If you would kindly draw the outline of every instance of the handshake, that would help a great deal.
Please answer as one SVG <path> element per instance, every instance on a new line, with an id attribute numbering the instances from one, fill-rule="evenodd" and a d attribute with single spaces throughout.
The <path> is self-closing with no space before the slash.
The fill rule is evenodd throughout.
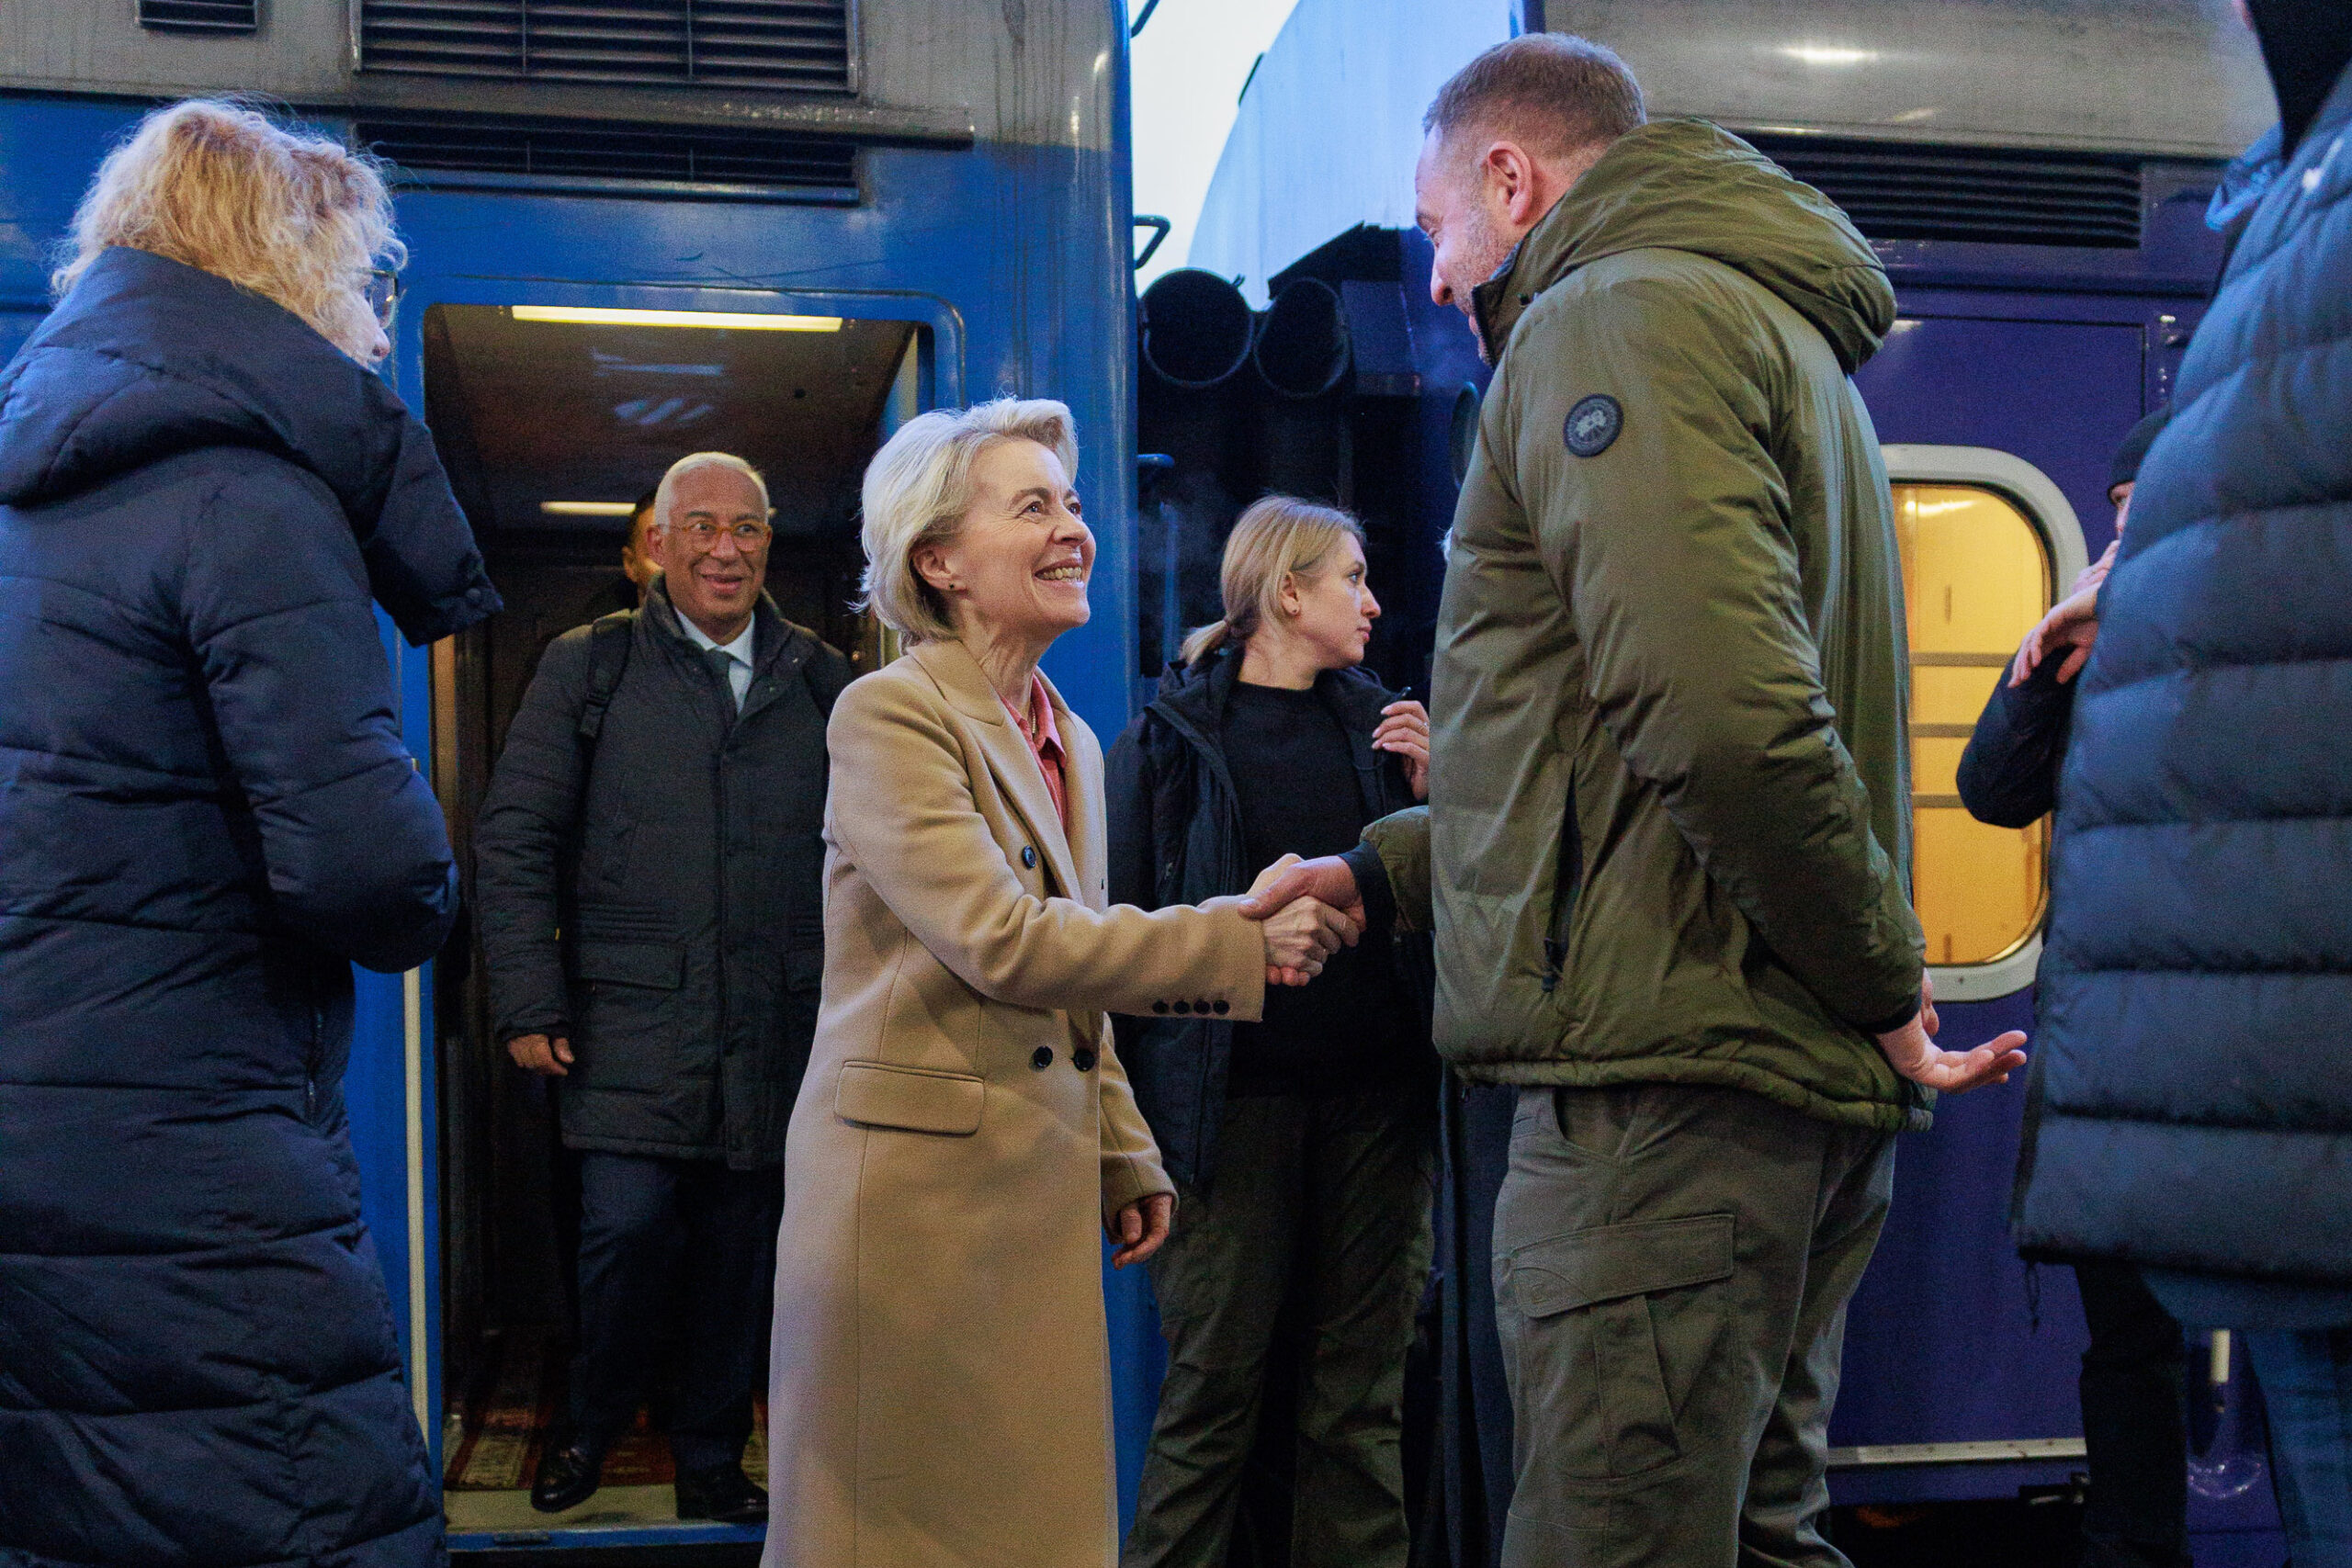
<path id="1" fill-rule="evenodd" d="M 1335 855 L 1308 861 L 1287 853 L 1261 873 L 1240 908 L 1244 915 L 1261 923 L 1269 985 L 1303 986 L 1321 972 L 1326 961 L 1343 946 L 1354 946 L 1365 928 L 1363 900 L 1349 865 Z"/>

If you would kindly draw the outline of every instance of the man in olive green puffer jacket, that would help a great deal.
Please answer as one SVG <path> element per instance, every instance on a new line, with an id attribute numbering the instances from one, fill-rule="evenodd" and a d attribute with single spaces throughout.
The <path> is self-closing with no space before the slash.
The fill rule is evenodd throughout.
<path id="1" fill-rule="evenodd" d="M 1578 39 L 1534 34 L 1488 51 L 1439 94 L 1416 182 L 1438 300 L 1464 307 L 1497 367 L 1451 538 L 1433 681 L 1430 807 L 1377 822 L 1350 856 L 1303 864 L 1268 902 L 1305 890 L 1436 935 L 1438 1046 L 1469 1080 L 1522 1085 L 1496 1220 L 1494 1277 L 1518 1438 L 1505 1564 L 1666 1563 L 1843 1563 L 1815 1529 L 1846 1303 L 1873 1247 L 1891 1191 L 1894 1133 L 1928 1124 L 1929 1092 L 2003 1080 L 2022 1060 L 2012 1034 L 1964 1054 L 1936 1049 L 1909 888 L 1906 644 L 1888 485 L 1868 414 L 1848 378 L 1894 324 L 1893 289 L 1868 245 L 1833 205 L 1727 133 L 1693 119 L 1645 124 L 1637 85 L 1611 53 Z"/>

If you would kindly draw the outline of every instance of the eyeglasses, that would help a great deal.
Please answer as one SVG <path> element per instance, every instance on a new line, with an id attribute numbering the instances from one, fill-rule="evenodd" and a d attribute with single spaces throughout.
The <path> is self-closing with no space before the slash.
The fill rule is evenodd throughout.
<path id="1" fill-rule="evenodd" d="M 773 529 L 767 523 L 745 519 L 724 526 L 705 518 L 696 518 L 676 525 L 696 551 L 706 551 L 714 548 L 722 534 L 733 539 L 739 548 L 748 551 L 765 547 L 772 536 Z"/>
<path id="2" fill-rule="evenodd" d="M 398 274 L 389 269 L 376 268 L 369 271 L 365 289 L 365 297 L 379 325 L 389 327 L 404 287 Z"/>

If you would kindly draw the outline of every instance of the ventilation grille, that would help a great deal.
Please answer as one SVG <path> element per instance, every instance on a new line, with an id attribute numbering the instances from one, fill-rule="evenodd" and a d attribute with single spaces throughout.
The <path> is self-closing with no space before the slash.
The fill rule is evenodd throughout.
<path id="1" fill-rule="evenodd" d="M 2018 244 L 2127 248 L 2140 245 L 2143 205 L 2140 170 L 2135 163 L 2086 154 L 1909 145 L 1757 134 L 1748 140 L 1796 177 L 1820 190 L 1846 211 L 1864 236 L 1875 240 L 1943 240 Z"/>
<path id="2" fill-rule="evenodd" d="M 485 118 L 363 120 L 354 126 L 355 141 L 405 170 L 752 187 L 831 200 L 854 201 L 857 197 L 853 144 L 809 138 L 606 124 L 578 124 Z"/>
<path id="3" fill-rule="evenodd" d="M 359 0 L 361 69 L 372 71 L 629 85 L 700 85 L 788 91 L 850 91 L 854 87 L 849 0 Z"/>
<path id="4" fill-rule="evenodd" d="M 136 18 L 140 26 L 156 31 L 209 33 L 257 31 L 259 0 L 137 0 Z"/>

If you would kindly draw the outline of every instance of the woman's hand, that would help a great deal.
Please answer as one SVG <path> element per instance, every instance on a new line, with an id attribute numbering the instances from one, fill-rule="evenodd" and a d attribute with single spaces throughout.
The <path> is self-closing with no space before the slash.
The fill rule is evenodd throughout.
<path id="1" fill-rule="evenodd" d="M 2061 649 L 2069 650 L 2055 678 L 2062 683 L 2071 681 L 2087 660 L 2097 639 L 2098 626 L 2098 599 L 2105 580 L 2103 575 L 2053 607 L 2028 634 L 2011 665 L 2008 684 L 2013 687 L 2023 684 L 2044 658 Z"/>
<path id="2" fill-rule="evenodd" d="M 1104 1229 L 1114 1246 L 1112 1260 L 1115 1269 L 1146 1260 L 1160 1247 L 1170 1235 L 1175 1201 L 1173 1194 L 1159 1193 L 1145 1196 L 1121 1209 Z"/>
<path id="3" fill-rule="evenodd" d="M 1401 758 L 1408 784 L 1417 801 L 1427 801 L 1430 761 L 1430 728 L 1428 712 L 1420 702 L 1407 700 L 1391 704 L 1383 709 L 1383 719 L 1375 730 L 1371 743 L 1375 750 L 1394 752 Z"/>
<path id="4" fill-rule="evenodd" d="M 1269 984 L 1301 987 L 1321 973 L 1325 961 L 1341 947 L 1354 945 L 1361 933 L 1361 925 L 1351 917 L 1308 896 L 1292 902 L 1261 922 Z"/>
<path id="5" fill-rule="evenodd" d="M 2109 575 L 2120 550 L 2120 534 L 2106 548 L 2102 556 L 2080 571 L 2069 590 L 2069 597 L 2089 588 L 2095 588 Z"/>

